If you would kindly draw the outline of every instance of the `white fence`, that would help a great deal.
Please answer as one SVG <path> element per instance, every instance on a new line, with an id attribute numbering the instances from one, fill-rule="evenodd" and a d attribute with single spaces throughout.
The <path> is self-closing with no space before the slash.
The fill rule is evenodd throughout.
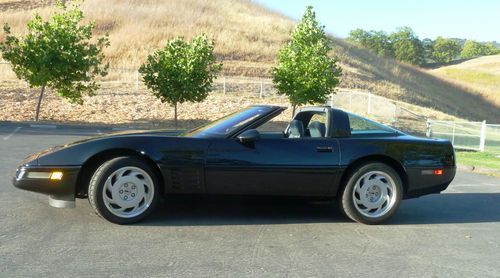
<path id="1" fill-rule="evenodd" d="M 369 92 L 354 91 L 350 89 L 339 89 L 337 93 L 331 96 L 330 103 L 331 106 L 355 113 L 391 126 L 411 134 L 424 136 L 426 132 L 426 124 L 427 118 L 408 109 L 408 105 L 404 103 L 379 96 Z"/>
<path id="2" fill-rule="evenodd" d="M 222 76 L 213 81 L 213 91 L 228 94 L 245 92 L 261 98 L 269 96 L 278 96 L 273 86 L 272 81 L 269 77 L 248 77 Z M 130 94 L 141 93 L 147 90 L 137 69 L 114 67 L 109 67 L 107 76 L 97 78 L 98 84 L 103 87 L 120 86 L 123 90 L 117 93 Z M 0 83 L 16 84 L 20 87 L 28 87 L 25 81 L 19 80 L 11 69 L 10 63 L 0 60 Z"/>
<path id="3" fill-rule="evenodd" d="M 434 138 L 442 138 L 450 140 L 456 148 L 477 151 L 488 151 L 496 153 L 500 153 L 500 125 L 494 124 L 487 124 L 486 121 L 479 122 L 449 121 L 441 121 L 427 120 L 427 136 Z"/>
<path id="4" fill-rule="evenodd" d="M 337 93 L 331 95 L 330 104 L 333 107 L 337 107 L 354 113 L 376 118 L 386 123 L 394 123 L 397 119 L 397 113 L 398 111 L 396 102 L 383 97 L 378 96 L 370 92 L 353 91 L 348 89 L 339 89 Z"/>

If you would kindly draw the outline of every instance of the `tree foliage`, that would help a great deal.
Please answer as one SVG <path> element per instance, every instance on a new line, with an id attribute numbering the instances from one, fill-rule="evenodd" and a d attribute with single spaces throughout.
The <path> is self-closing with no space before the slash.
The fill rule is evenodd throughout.
<path id="1" fill-rule="evenodd" d="M 500 48 L 498 48 L 493 42 L 489 42 L 485 44 L 485 46 L 486 50 L 484 55 L 495 55 L 500 54 Z"/>
<path id="2" fill-rule="evenodd" d="M 339 79 L 341 75 L 341 69 L 337 64 L 336 59 L 330 56 L 332 40 L 325 35 L 324 26 L 319 25 L 312 7 L 308 6 L 301 20 L 295 28 L 291 36 L 291 40 L 279 51 L 276 65 L 273 69 L 273 83 L 279 94 L 286 95 L 294 108 L 298 105 L 320 103 L 325 103 L 329 94 L 333 92 L 334 88 L 339 84 Z"/>
<path id="3" fill-rule="evenodd" d="M 478 42 L 471 40 L 467 40 L 464 44 L 464 45 L 460 54 L 461 58 L 469 58 L 481 56 L 493 55 L 500 54 L 500 48 L 496 47 L 494 43 L 493 42 L 483 43 Z"/>
<path id="4" fill-rule="evenodd" d="M 398 60 L 412 64 L 419 65 L 424 62 L 424 48 L 422 43 L 414 32 L 410 27 L 401 27 L 394 33 L 390 34 L 390 39 L 393 45 L 394 53 L 394 57 Z"/>
<path id="5" fill-rule="evenodd" d="M 461 51 L 461 46 L 456 40 L 439 37 L 438 36 L 434 42 L 433 47 L 432 56 L 435 61 L 443 63 L 448 63 L 455 59 L 459 55 Z"/>
<path id="6" fill-rule="evenodd" d="M 392 57 L 398 60 L 418 65 L 424 62 L 425 51 L 423 45 L 411 28 L 407 27 L 400 27 L 396 32 L 389 34 L 383 31 L 367 31 L 360 29 L 356 29 L 350 32 L 349 35 L 348 40 L 368 49 L 375 54 L 385 57 Z"/>
<path id="7" fill-rule="evenodd" d="M 485 45 L 473 40 L 467 40 L 464 44 L 461 52 L 460 55 L 461 58 L 471 58 L 486 55 L 487 50 L 485 46 Z"/>
<path id="8" fill-rule="evenodd" d="M 26 36 L 16 36 L 11 34 L 11 29 L 8 24 L 3 25 L 6 36 L 5 41 L 0 44 L 0 50 L 4 59 L 10 62 L 17 77 L 26 81 L 31 88 L 42 87 L 37 106 L 35 119 L 38 120 L 40 104 L 46 87 L 54 89 L 58 95 L 73 103 L 83 104 L 83 95 L 94 95 L 95 90 L 99 87 L 94 78 L 98 76 L 105 76 L 107 72 L 107 65 L 103 65 L 104 56 L 103 49 L 109 45 L 107 36 L 98 38 L 95 43 L 91 42 L 94 23 L 80 24 L 85 16 L 77 4 L 72 4 L 68 7 L 58 1 L 59 11 L 55 12 L 46 22 L 38 13 L 27 24 L 28 31 Z"/>
<path id="9" fill-rule="evenodd" d="M 355 29 L 349 33 L 348 40 L 369 49 L 376 54 L 385 57 L 394 57 L 394 51 L 393 46 L 388 34 L 382 31 L 367 31 L 360 29 Z"/>
<path id="10" fill-rule="evenodd" d="M 146 62 L 140 67 L 139 71 L 142 75 L 145 85 L 154 92 L 152 93 L 163 102 L 166 102 L 174 106 L 175 116 L 175 124 L 177 128 L 177 105 L 187 101 L 192 102 L 201 102 L 208 96 L 214 79 L 222 68 L 222 64 L 217 62 L 214 53 L 214 43 L 208 39 L 206 35 L 202 35 L 194 38 L 188 43 L 181 37 L 177 37 L 169 41 L 164 48 L 158 50 L 148 56 Z"/>
<path id="11" fill-rule="evenodd" d="M 472 40 L 456 39 L 446 39 L 438 36 L 434 41 L 426 37 L 421 42 L 411 28 L 407 27 L 401 27 L 395 32 L 389 35 L 382 31 L 366 31 L 362 29 L 357 29 L 353 30 L 349 33 L 348 40 L 358 45 L 363 47 L 380 56 L 387 57 L 392 57 L 398 60 L 420 65 L 430 60 L 443 63 L 450 62 L 458 57 L 463 58 L 468 58 L 489 55 L 493 55 L 500 54 L 500 49 L 495 42 L 477 42 Z"/>
<path id="12" fill-rule="evenodd" d="M 431 59 L 432 59 L 432 53 L 433 49 L 434 41 L 428 38 L 426 38 L 422 40 L 422 43 L 424 51 L 424 62 L 426 62 Z"/>

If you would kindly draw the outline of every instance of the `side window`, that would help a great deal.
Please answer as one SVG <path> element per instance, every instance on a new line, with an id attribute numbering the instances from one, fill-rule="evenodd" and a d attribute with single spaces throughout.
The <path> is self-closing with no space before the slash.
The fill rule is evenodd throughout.
<path id="1" fill-rule="evenodd" d="M 351 134 L 356 134 L 379 133 L 393 133 L 396 132 L 392 129 L 388 127 L 357 115 L 352 114 L 348 113 L 349 122 L 350 124 Z"/>

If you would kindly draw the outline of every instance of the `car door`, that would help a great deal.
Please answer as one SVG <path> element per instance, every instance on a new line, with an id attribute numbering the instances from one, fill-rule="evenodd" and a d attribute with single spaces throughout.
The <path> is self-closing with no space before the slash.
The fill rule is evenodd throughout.
<path id="1" fill-rule="evenodd" d="M 236 138 L 212 139 L 206 158 L 205 179 L 207 193 L 228 194 L 255 194 L 278 195 L 315 196 L 330 195 L 335 184 L 337 184 L 340 176 L 339 167 L 339 148 L 338 140 L 334 138 L 268 138 L 264 137 L 250 144 L 242 144 Z"/>

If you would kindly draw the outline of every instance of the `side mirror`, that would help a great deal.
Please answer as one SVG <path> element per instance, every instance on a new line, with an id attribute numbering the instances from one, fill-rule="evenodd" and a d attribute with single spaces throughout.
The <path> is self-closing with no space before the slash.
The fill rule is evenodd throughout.
<path id="1" fill-rule="evenodd" d="M 257 130 L 253 129 L 249 129 L 240 134 L 237 138 L 240 143 L 251 143 L 256 141 L 260 139 L 260 134 Z"/>

